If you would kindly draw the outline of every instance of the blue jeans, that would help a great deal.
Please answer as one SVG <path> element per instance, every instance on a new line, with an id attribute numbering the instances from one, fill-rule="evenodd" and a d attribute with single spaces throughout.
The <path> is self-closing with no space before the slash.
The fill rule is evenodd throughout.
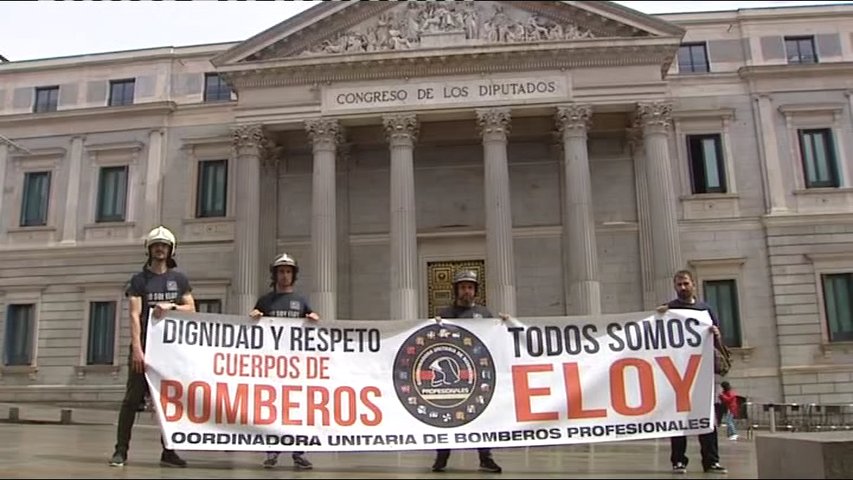
<path id="1" fill-rule="evenodd" d="M 734 416 L 731 411 L 727 411 L 724 415 L 724 420 L 726 424 L 727 434 L 730 437 L 737 434 L 737 431 L 735 425 Z"/>

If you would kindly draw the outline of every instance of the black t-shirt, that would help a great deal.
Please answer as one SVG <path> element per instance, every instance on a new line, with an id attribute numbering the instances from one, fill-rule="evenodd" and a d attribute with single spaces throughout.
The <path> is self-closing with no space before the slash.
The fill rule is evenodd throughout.
<path id="1" fill-rule="evenodd" d="M 305 298 L 294 292 L 284 293 L 272 291 L 258 298 L 254 308 L 262 312 L 263 315 L 268 317 L 291 318 L 302 318 L 313 312 L 310 306 Z"/>
<path id="2" fill-rule="evenodd" d="M 687 303 L 678 298 L 677 298 L 667 303 L 667 307 L 674 309 L 688 309 L 702 311 L 708 311 L 714 326 L 720 326 L 713 309 L 706 303 L 697 299 L 694 303 Z"/>
<path id="3" fill-rule="evenodd" d="M 440 309 L 437 315 L 443 318 L 494 318 L 494 315 L 486 308 L 476 304 L 470 307 L 465 307 L 454 304 L 454 305 Z"/>
<path id="4" fill-rule="evenodd" d="M 165 302 L 170 302 L 182 305 L 184 295 L 192 291 L 189 281 L 184 274 L 176 270 L 170 269 L 160 275 L 150 271 L 147 267 L 142 271 L 136 274 L 130 280 L 126 293 L 127 297 L 142 297 L 142 308 L 140 317 L 142 337 L 141 339 L 144 344 L 148 320 L 149 308 L 158 303 Z"/>

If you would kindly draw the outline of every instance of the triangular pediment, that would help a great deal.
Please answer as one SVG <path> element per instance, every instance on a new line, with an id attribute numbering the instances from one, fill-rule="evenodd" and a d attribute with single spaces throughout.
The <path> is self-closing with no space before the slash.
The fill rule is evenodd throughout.
<path id="1" fill-rule="evenodd" d="M 559 42 L 594 39 L 652 37 L 681 37 L 684 32 L 680 27 L 611 2 L 584 1 L 394 1 L 324 2 L 236 46 L 213 59 L 216 66 L 252 63 L 272 60 L 305 59 L 335 55 L 351 55 L 436 48 L 483 47 L 494 45 Z"/>

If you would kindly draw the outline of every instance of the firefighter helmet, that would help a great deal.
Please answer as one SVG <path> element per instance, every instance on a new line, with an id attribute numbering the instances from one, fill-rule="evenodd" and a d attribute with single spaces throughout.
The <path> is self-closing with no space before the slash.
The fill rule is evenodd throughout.
<path id="1" fill-rule="evenodd" d="M 294 268 L 294 272 L 298 272 L 298 265 L 295 259 L 290 255 L 286 253 L 282 253 L 282 254 L 275 258 L 270 267 L 271 271 L 274 271 L 277 267 L 282 266 L 290 266 Z"/>
<path id="2" fill-rule="evenodd" d="M 474 283 L 475 285 L 479 284 L 477 277 L 477 272 L 470 270 L 461 270 L 456 273 L 452 282 L 454 286 L 461 282 L 465 281 Z"/>
<path id="3" fill-rule="evenodd" d="M 168 245 L 171 247 L 171 254 L 174 255 L 176 248 L 176 239 L 173 233 L 168 229 L 163 226 L 158 226 L 150 231 L 146 237 L 144 243 L 145 248 L 147 253 L 149 251 L 149 247 L 154 244 L 160 243 Z"/>

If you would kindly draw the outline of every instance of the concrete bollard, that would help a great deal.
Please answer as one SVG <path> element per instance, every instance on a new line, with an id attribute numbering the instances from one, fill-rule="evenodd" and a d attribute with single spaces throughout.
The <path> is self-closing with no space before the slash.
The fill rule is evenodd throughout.
<path id="1" fill-rule="evenodd" d="M 61 412 L 60 423 L 65 425 L 73 423 L 72 422 L 72 410 L 70 409 L 62 409 Z"/>
<path id="2" fill-rule="evenodd" d="M 19 413 L 19 408 L 17 407 L 10 407 L 9 410 L 8 416 L 8 420 L 14 422 L 18 422 L 20 418 Z"/>

